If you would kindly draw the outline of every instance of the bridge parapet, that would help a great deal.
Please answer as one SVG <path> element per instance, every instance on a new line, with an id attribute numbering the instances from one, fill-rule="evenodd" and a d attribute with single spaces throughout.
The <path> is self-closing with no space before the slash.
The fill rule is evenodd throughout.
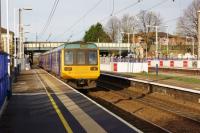
<path id="1" fill-rule="evenodd" d="M 50 50 L 63 44 L 67 42 L 26 42 L 24 43 L 25 45 L 25 49 L 28 51 L 45 51 Z M 101 50 L 128 50 L 131 46 L 131 44 L 125 43 L 95 43 L 100 49 Z"/>

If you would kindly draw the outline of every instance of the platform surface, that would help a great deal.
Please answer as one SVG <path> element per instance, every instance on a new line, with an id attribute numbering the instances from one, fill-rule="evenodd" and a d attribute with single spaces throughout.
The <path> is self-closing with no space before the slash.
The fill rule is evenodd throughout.
<path id="1" fill-rule="evenodd" d="M 141 131 L 128 123 L 86 97 L 75 90 L 74 90 L 61 81 L 50 75 L 46 72 L 40 69 L 35 69 L 28 71 L 23 71 L 18 78 L 17 83 L 13 83 L 13 95 L 10 100 L 7 107 L 0 120 L 0 133 L 55 133 L 76 132 L 80 133 L 85 132 L 95 133 L 110 132 L 118 133 L 127 132 L 125 133 L 134 132 L 139 132 Z"/>

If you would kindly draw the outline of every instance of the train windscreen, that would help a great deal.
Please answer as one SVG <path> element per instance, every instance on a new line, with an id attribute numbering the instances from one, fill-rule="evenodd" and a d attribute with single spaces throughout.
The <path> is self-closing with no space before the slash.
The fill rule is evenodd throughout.
<path id="1" fill-rule="evenodd" d="M 65 65 L 72 65 L 73 63 L 73 51 L 65 51 Z"/>
<path id="2" fill-rule="evenodd" d="M 97 63 L 97 52 L 95 51 L 89 51 L 88 56 L 89 60 L 89 64 L 92 65 L 96 65 Z"/>
<path id="3" fill-rule="evenodd" d="M 98 64 L 98 60 L 97 51 L 93 50 L 69 50 L 71 51 L 67 50 L 66 49 L 64 56 L 65 54 L 64 64 L 67 65 L 96 65 Z"/>
<path id="4" fill-rule="evenodd" d="M 77 54 L 77 64 L 81 65 L 86 64 L 85 59 L 85 52 L 83 51 L 78 51 Z"/>

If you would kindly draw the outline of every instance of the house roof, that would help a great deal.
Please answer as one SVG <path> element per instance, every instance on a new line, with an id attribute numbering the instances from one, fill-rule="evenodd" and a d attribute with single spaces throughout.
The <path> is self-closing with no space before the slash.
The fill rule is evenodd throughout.
<path id="1" fill-rule="evenodd" d="M 7 33 L 7 29 L 3 28 L 2 26 L 1 28 L 1 33 Z M 14 34 L 14 32 L 13 31 L 9 31 L 10 34 Z"/>
<path id="2" fill-rule="evenodd" d="M 167 33 L 165 32 L 158 32 L 158 37 L 166 37 L 167 35 Z M 134 35 L 137 36 L 144 36 L 146 34 L 144 32 L 140 32 L 140 33 Z M 148 35 L 151 36 L 156 36 L 156 32 L 149 32 Z M 173 38 L 174 36 L 175 35 L 168 34 L 169 39 L 170 38 Z"/>

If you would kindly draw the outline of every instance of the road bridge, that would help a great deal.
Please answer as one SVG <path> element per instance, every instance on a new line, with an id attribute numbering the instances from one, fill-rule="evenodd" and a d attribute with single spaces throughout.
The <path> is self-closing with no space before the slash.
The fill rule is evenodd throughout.
<path id="1" fill-rule="evenodd" d="M 26 42 L 24 43 L 25 49 L 25 51 L 30 52 L 44 52 L 52 49 L 61 45 L 67 42 Z M 100 49 L 100 51 L 128 51 L 128 50 L 131 46 L 131 44 L 127 43 L 95 43 Z"/>

